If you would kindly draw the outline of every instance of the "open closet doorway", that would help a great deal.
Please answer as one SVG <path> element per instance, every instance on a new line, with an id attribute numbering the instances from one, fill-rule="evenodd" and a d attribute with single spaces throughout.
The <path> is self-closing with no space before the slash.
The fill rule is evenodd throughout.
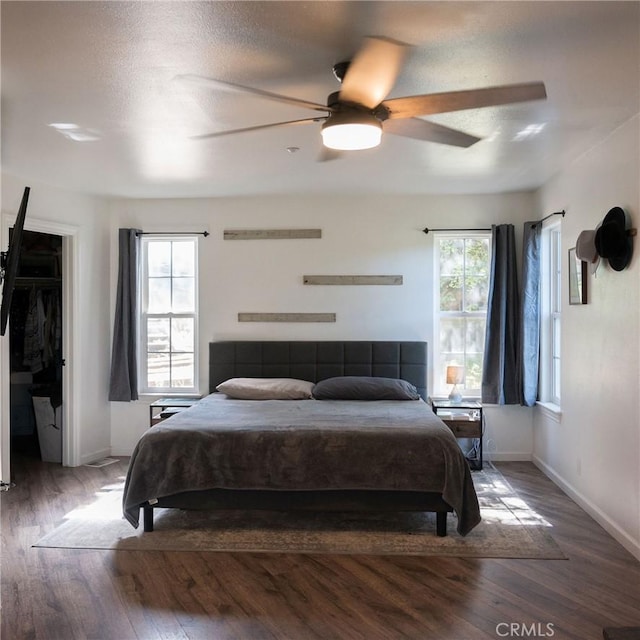
<path id="1" fill-rule="evenodd" d="M 78 411 L 76 395 L 72 392 L 79 382 L 74 378 L 79 374 L 73 366 L 73 353 L 78 351 L 78 332 L 73 332 L 73 323 L 77 313 L 77 291 L 75 283 L 78 271 L 77 260 L 77 226 L 33 218 L 26 220 L 25 231 L 37 232 L 34 237 L 43 236 L 55 246 L 56 253 L 61 246 L 59 265 L 59 282 L 47 281 L 39 282 L 34 280 L 42 276 L 33 274 L 23 274 L 25 278 L 33 278 L 34 283 L 19 279 L 21 288 L 14 290 L 14 297 L 19 296 L 23 285 L 37 284 L 52 285 L 59 289 L 60 306 L 61 352 L 55 375 L 61 374 L 61 384 L 59 388 L 53 373 L 49 372 L 52 378 L 49 382 L 56 382 L 49 388 L 56 392 L 60 387 L 61 404 L 56 408 L 52 406 L 60 401 L 56 396 L 32 396 L 38 398 L 53 397 L 53 404 L 48 400 L 40 402 L 43 406 L 47 401 L 54 413 L 51 422 L 59 422 L 62 445 L 61 464 L 71 466 L 79 465 L 79 439 L 75 427 L 75 417 Z M 1 400 L 0 457 L 3 488 L 9 485 L 16 471 L 12 454 L 13 446 L 31 448 L 32 455 L 36 455 L 34 444 L 35 434 L 31 432 L 31 444 L 26 437 L 21 443 L 14 439 L 14 400 L 25 403 L 24 389 L 12 389 L 12 382 L 32 386 L 39 385 L 44 374 L 34 375 L 30 385 L 28 375 L 13 375 L 17 373 L 25 374 L 24 364 L 20 365 L 22 371 L 13 371 L 16 360 L 12 343 L 14 317 L 10 315 L 8 329 L 0 344 L 1 387 L 0 394 Z M 13 224 L 13 217 L 3 216 L 3 236 L 7 239 Z M 38 262 L 43 262 L 43 255 L 31 261 L 31 269 Z M 26 431 L 30 428 L 23 425 L 17 429 Z M 42 387 L 35 392 L 47 392 L 46 388 Z M 34 408 L 31 420 L 36 421 Z M 19 464 L 20 455 L 14 461 Z M 40 445 L 38 440 L 38 455 Z"/>
<path id="2" fill-rule="evenodd" d="M 10 367 L 10 419 L 11 455 L 15 466 L 22 457 L 38 458 L 45 462 L 62 463 L 62 437 L 64 425 L 62 419 L 62 379 L 63 355 L 62 332 L 63 321 L 62 310 L 62 236 L 31 231 L 24 231 L 22 247 L 9 319 Z"/>

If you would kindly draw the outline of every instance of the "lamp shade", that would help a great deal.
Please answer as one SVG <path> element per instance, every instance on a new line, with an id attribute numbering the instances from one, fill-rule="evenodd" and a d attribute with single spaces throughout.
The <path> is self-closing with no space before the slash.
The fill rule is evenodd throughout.
<path id="1" fill-rule="evenodd" d="M 449 365 L 446 369 L 446 384 L 462 384 L 465 379 L 465 370 L 464 366 L 454 365 Z"/>
<path id="2" fill-rule="evenodd" d="M 372 148 L 380 144 L 382 133 L 382 127 L 380 121 L 371 114 L 355 112 L 344 112 L 342 113 L 332 114 L 323 126 L 321 132 L 324 145 L 329 148 L 340 150 L 359 150 Z"/>

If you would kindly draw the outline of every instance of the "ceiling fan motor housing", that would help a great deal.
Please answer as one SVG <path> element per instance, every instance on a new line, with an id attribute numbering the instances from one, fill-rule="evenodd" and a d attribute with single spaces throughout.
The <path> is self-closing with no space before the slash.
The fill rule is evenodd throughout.
<path id="1" fill-rule="evenodd" d="M 381 128 L 382 125 L 380 120 L 373 114 L 365 110 L 354 108 L 345 107 L 345 108 L 331 113 L 323 124 L 322 129 L 340 124 L 365 124 Z"/>
<path id="2" fill-rule="evenodd" d="M 327 106 L 331 108 L 331 113 L 353 112 L 361 114 L 371 114 L 378 120 L 381 122 L 389 118 L 389 111 L 381 104 L 373 109 L 369 109 L 361 105 L 344 101 L 340 97 L 340 91 L 330 93 L 327 99 Z"/>

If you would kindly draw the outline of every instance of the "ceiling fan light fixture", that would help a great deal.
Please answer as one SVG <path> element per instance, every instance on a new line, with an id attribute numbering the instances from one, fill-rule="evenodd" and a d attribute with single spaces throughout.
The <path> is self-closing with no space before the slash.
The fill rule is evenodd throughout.
<path id="1" fill-rule="evenodd" d="M 367 113 L 339 113 L 331 115 L 322 128 L 323 145 L 329 148 L 339 150 L 362 150 L 377 147 L 381 143 L 382 125 L 376 117 Z"/>

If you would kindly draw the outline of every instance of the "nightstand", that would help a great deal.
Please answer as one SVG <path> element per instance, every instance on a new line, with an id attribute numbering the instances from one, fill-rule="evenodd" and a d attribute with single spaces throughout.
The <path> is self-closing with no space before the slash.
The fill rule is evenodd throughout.
<path id="1" fill-rule="evenodd" d="M 174 414 L 193 405 L 201 399 L 200 395 L 190 397 L 165 397 L 157 399 L 149 405 L 150 415 L 150 427 L 155 425 Z"/>
<path id="2" fill-rule="evenodd" d="M 472 470 L 482 470 L 483 464 L 483 442 L 484 420 L 483 407 L 480 402 L 462 400 L 457 402 L 442 398 L 430 398 L 431 405 L 434 412 L 451 430 L 456 438 L 469 438 L 478 440 L 477 457 L 467 459 Z"/>

